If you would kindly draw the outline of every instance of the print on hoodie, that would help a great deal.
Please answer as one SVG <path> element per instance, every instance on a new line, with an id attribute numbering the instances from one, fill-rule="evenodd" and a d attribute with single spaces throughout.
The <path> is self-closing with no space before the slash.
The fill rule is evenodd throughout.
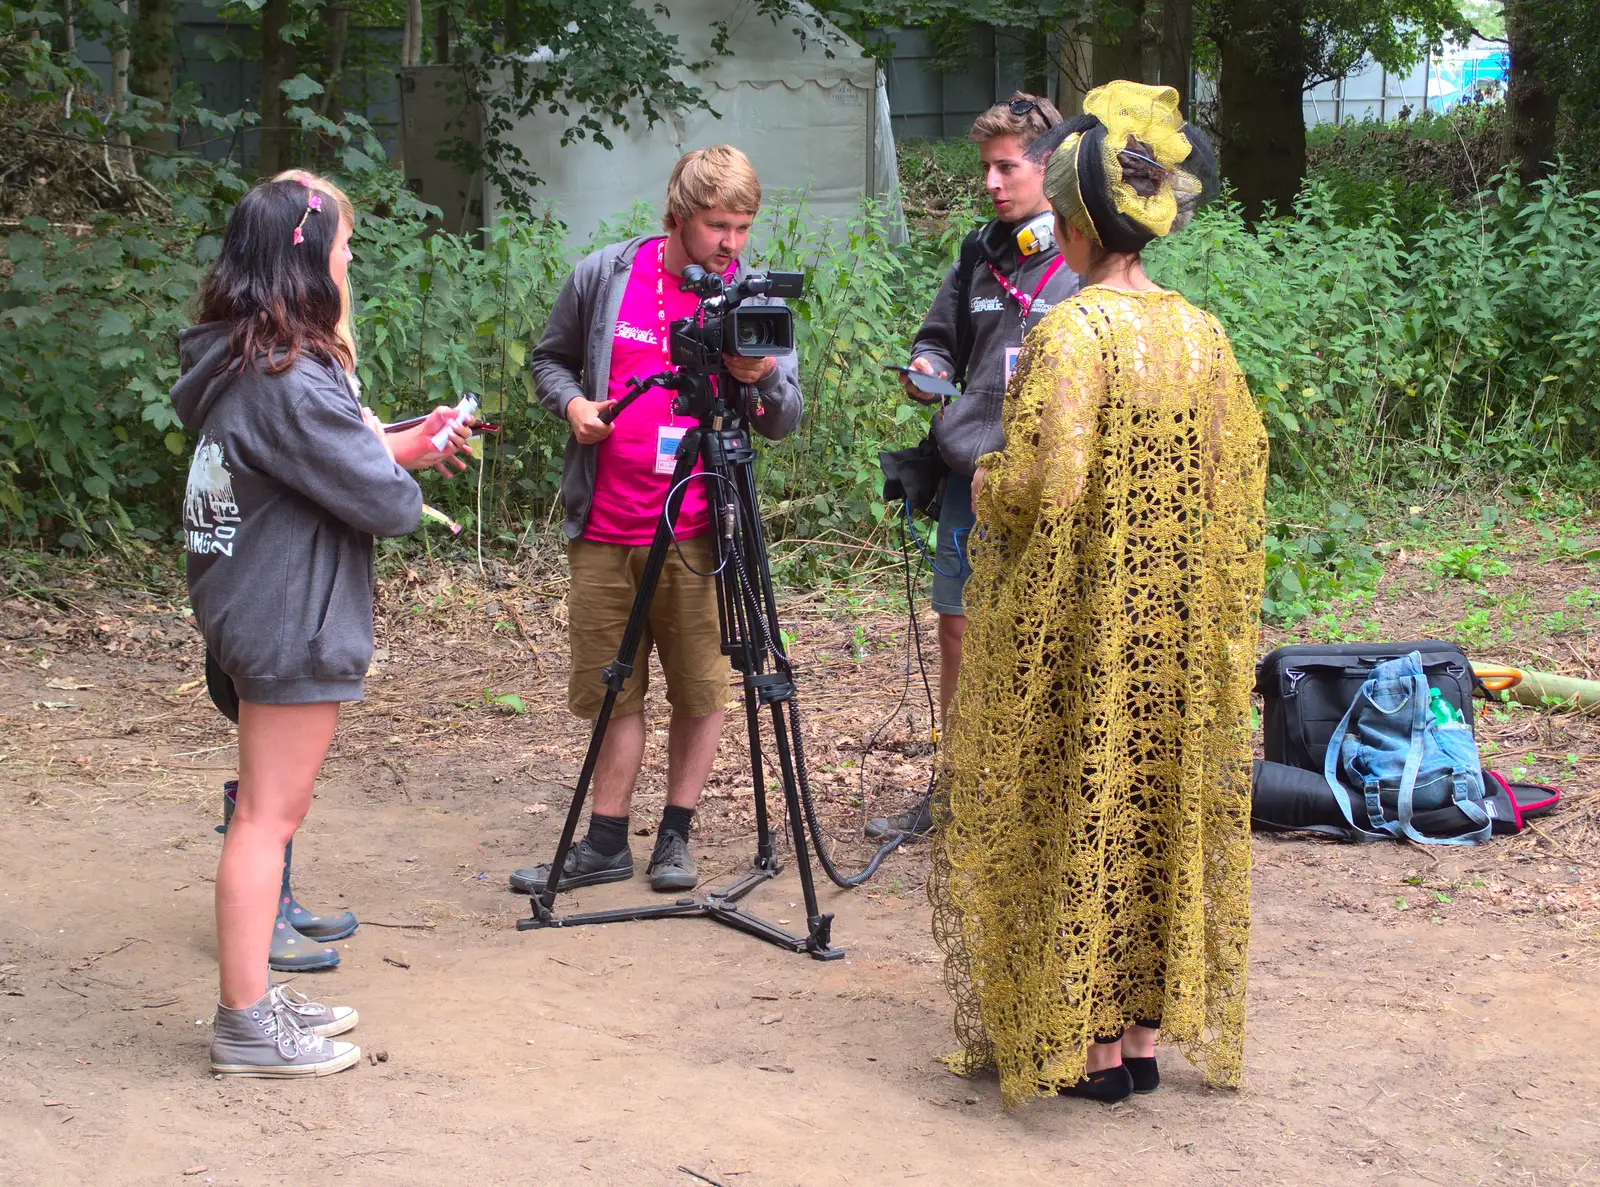
<path id="1" fill-rule="evenodd" d="M 232 475 L 225 462 L 222 446 L 202 436 L 197 446 L 188 475 L 183 511 L 188 552 L 200 555 L 233 555 L 234 540 L 241 520 L 240 510 L 234 496 Z"/>

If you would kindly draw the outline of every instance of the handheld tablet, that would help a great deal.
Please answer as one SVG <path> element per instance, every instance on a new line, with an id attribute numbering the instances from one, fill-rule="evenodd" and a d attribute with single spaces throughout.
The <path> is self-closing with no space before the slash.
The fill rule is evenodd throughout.
<path id="1" fill-rule="evenodd" d="M 960 389 L 948 379 L 922 373 L 906 366 L 889 365 L 886 369 L 896 372 L 906 377 L 917 391 L 925 395 L 947 399 L 956 399 L 962 394 Z"/>

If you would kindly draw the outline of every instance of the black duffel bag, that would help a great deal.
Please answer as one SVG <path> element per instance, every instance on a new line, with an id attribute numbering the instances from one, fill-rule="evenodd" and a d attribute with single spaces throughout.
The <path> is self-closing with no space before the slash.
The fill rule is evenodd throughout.
<path id="1" fill-rule="evenodd" d="M 1349 827 L 1324 775 L 1277 763 L 1253 760 L 1251 829 L 1266 832 L 1308 832 L 1344 841 L 1367 841 L 1381 839 L 1378 833 Z M 1483 771 L 1484 802 L 1495 836 L 1520 833 L 1528 821 L 1552 810 L 1561 799 L 1561 793 L 1551 786 L 1509 781 L 1494 771 Z M 1464 828 L 1460 813 L 1454 806 L 1414 814 L 1412 824 L 1425 833 L 1451 836 Z"/>
<path id="2" fill-rule="evenodd" d="M 1419 651 L 1428 683 L 1473 726 L 1474 716 L 1471 699 L 1475 687 L 1481 687 L 1464 652 L 1452 642 L 1428 640 L 1412 642 L 1384 643 L 1297 644 L 1277 648 L 1258 662 L 1256 690 L 1263 698 L 1262 723 L 1265 760 L 1322 775 L 1328 742 L 1374 667 L 1379 663 Z"/>

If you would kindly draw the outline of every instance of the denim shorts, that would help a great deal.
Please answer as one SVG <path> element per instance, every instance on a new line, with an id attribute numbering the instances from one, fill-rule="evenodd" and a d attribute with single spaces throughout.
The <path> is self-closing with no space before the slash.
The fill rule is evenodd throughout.
<path id="1" fill-rule="evenodd" d="M 964 616 L 963 589 L 971 573 L 968 555 L 968 537 L 975 522 L 972 506 L 972 478 L 952 471 L 946 478 L 937 529 L 932 604 L 936 613 Z"/>

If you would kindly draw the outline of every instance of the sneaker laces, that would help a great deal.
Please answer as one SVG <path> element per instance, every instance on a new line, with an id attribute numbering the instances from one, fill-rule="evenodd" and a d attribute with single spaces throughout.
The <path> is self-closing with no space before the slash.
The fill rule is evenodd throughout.
<path id="1" fill-rule="evenodd" d="M 277 986 L 269 992 L 268 1013 L 260 1022 L 264 1031 L 276 1044 L 281 1055 L 288 1061 L 300 1056 L 320 1052 L 325 1041 L 322 1037 L 313 1034 L 297 1012 L 294 1005 L 285 999 Z"/>
<path id="2" fill-rule="evenodd" d="M 291 1012 L 307 1026 L 313 1026 L 332 1013 L 326 1005 L 312 1000 L 285 984 L 273 985 L 270 991 L 278 1003 Z"/>
<path id="3" fill-rule="evenodd" d="M 689 842 L 674 830 L 670 829 L 663 833 L 653 854 L 649 867 L 652 871 L 662 866 L 677 867 L 681 868 L 686 865 L 689 855 Z"/>

